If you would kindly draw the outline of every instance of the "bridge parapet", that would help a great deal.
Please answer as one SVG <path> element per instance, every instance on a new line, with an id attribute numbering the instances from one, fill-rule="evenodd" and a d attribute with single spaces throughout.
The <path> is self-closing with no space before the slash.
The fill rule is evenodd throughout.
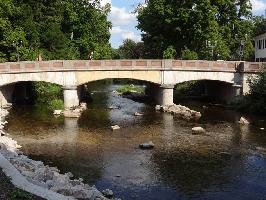
<path id="1" fill-rule="evenodd" d="M 239 66 L 243 64 L 242 72 L 253 73 L 257 73 L 262 69 L 263 63 L 254 63 L 234 61 L 215 61 L 193 60 L 54 60 L 50 61 L 44 61 L 40 62 L 36 61 L 12 62 L 4 63 L 0 63 L 0 73 L 16 73 L 39 72 L 68 71 L 139 71 L 165 71 L 169 70 L 174 71 L 205 71 L 236 72 Z"/>

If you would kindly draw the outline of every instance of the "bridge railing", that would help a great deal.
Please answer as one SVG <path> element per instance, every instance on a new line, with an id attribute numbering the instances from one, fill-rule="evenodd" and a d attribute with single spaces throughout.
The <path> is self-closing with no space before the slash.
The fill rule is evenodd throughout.
<path id="1" fill-rule="evenodd" d="M 262 68 L 263 63 L 254 63 L 234 61 L 215 61 L 193 60 L 53 60 L 49 61 L 44 61 L 40 62 L 36 61 L 10 62 L 4 63 L 0 63 L 0 73 L 19 73 L 36 72 L 59 71 L 97 71 L 124 70 L 128 71 L 133 70 L 135 71 L 140 70 L 166 70 L 189 71 L 222 71 L 235 72 L 239 69 L 244 72 L 250 73 L 254 73 L 259 72 Z"/>

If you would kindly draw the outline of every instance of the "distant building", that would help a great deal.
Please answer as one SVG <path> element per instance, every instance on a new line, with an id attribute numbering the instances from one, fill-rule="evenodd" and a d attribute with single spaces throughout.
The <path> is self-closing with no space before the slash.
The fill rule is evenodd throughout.
<path id="1" fill-rule="evenodd" d="M 264 33 L 259 35 L 255 37 L 255 61 L 258 62 L 266 62 L 266 32 Z"/>

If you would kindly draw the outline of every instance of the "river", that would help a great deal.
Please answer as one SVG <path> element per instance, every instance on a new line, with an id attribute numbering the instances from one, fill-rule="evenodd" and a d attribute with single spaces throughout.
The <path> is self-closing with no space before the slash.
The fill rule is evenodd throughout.
<path id="1" fill-rule="evenodd" d="M 124 98 L 112 92 L 119 85 L 94 85 L 92 92 L 93 102 L 88 105 L 88 110 L 83 113 L 80 119 L 65 119 L 61 117 L 56 118 L 44 108 L 33 106 L 19 106 L 12 109 L 8 119 L 9 125 L 5 128 L 12 138 L 22 145 L 22 151 L 31 158 L 41 160 L 52 166 L 56 166 L 63 172 L 72 172 L 76 178 L 82 177 L 85 182 L 95 186 L 100 190 L 108 188 L 113 190 L 116 197 L 128 200 L 151 200 L 222 199 L 233 200 L 266 199 L 266 131 L 259 129 L 263 127 L 266 128 L 266 119 L 261 117 L 247 116 L 251 121 L 253 125 L 245 126 L 240 126 L 237 122 L 242 115 L 238 112 L 220 107 L 208 105 L 204 109 L 202 104 L 198 102 L 185 102 L 189 107 L 201 112 L 203 116 L 199 123 L 186 122 L 168 114 L 156 112 L 154 106 Z M 207 135 L 191 135 L 191 128 L 195 126 L 203 126 L 207 131 Z M 139 143 L 153 141 L 156 147 L 152 150 L 139 150 Z M 117 124 L 122 128 L 117 131 L 111 131 L 110 126 Z M 136 112 L 142 113 L 145 115 L 136 117 L 132 114 Z M 118 106 L 119 109 L 109 109 L 110 106 Z"/>

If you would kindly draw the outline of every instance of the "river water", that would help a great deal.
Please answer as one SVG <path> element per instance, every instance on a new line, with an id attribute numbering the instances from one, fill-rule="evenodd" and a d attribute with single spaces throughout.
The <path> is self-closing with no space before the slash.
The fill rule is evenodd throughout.
<path id="1" fill-rule="evenodd" d="M 266 131 L 259 129 L 266 126 L 266 119 L 251 116 L 247 116 L 251 121 L 253 125 L 245 126 L 240 126 L 237 122 L 242 115 L 232 110 L 228 110 L 222 107 L 210 106 L 203 108 L 200 102 L 185 102 L 189 107 L 201 112 L 203 116 L 199 123 L 182 121 L 169 114 L 159 113 L 154 110 L 154 105 L 150 105 L 123 98 L 112 92 L 119 85 L 100 85 L 91 89 L 93 102 L 88 105 L 88 110 L 78 119 L 66 119 L 62 117 L 56 118 L 44 108 L 31 106 L 21 106 L 12 109 L 8 119 L 9 123 L 6 128 L 8 133 L 23 146 L 22 151 L 34 159 L 39 159 L 52 166 L 56 166 L 63 172 L 72 172 L 76 178 L 82 177 L 87 184 L 95 185 L 100 190 L 108 188 L 113 190 L 116 197 L 129 200 L 144 200 L 207 199 L 235 200 L 240 199 L 266 199 Z M 191 135 L 191 128 L 195 126 L 203 126 L 207 131 L 207 135 Z M 152 150 L 142 150 L 138 148 L 139 143 L 153 141 L 156 147 Z M 114 132 L 110 130 L 110 125 L 120 125 L 120 130 Z M 138 117 L 132 116 L 136 111 L 145 114 Z M 111 106 L 116 106 L 120 109 L 107 109 Z"/>

